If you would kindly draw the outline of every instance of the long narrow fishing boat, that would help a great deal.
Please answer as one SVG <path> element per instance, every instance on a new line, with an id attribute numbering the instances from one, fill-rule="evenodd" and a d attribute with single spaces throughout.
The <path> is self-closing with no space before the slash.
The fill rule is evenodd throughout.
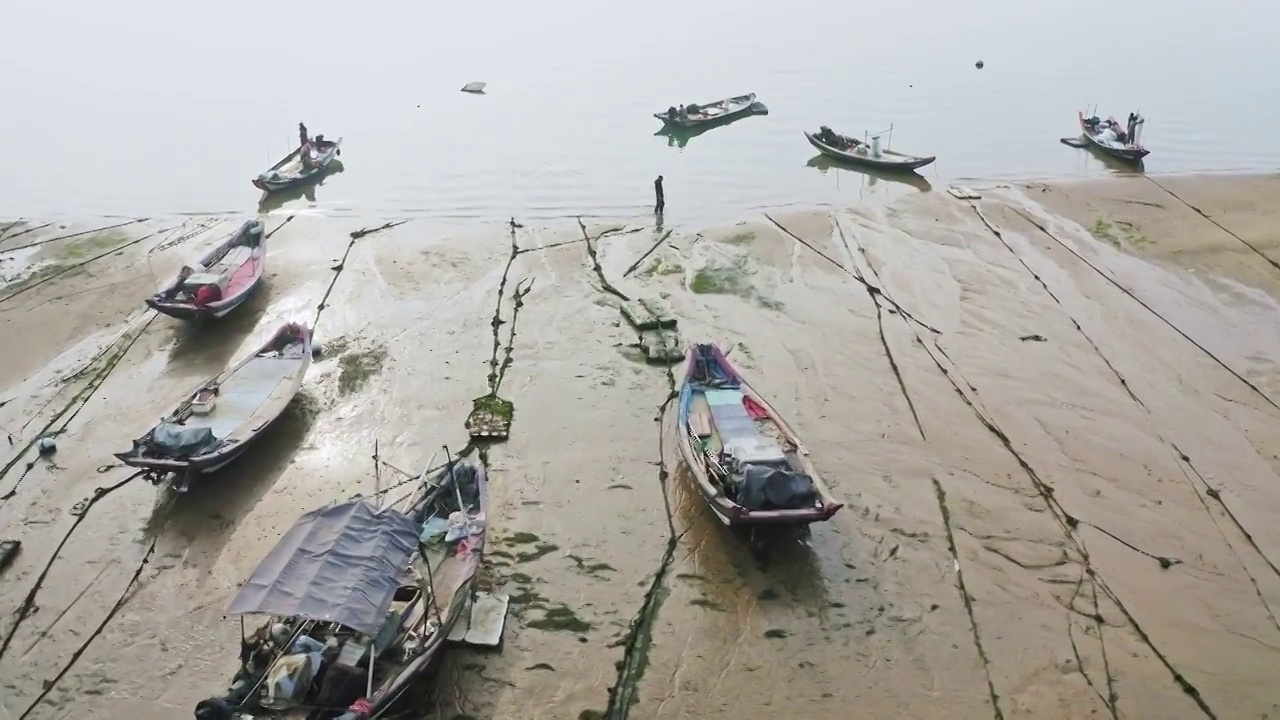
<path id="1" fill-rule="evenodd" d="M 314 140 L 298 147 L 252 181 L 254 186 L 266 192 L 274 192 L 303 184 L 319 178 L 325 171 L 336 155 L 340 154 L 341 136 L 336 141 L 324 140 L 322 136 L 317 136 Z"/>
<path id="2" fill-rule="evenodd" d="M 194 475 L 216 471 L 246 451 L 251 443 L 278 417 L 297 394 L 312 358 L 312 332 L 306 325 L 291 323 L 284 325 L 258 350 L 214 378 L 202 384 L 172 412 L 134 442 L 130 450 L 114 455 L 127 465 L 152 471 L 156 480 L 176 472 L 181 481 L 178 489 L 183 490 Z"/>
<path id="3" fill-rule="evenodd" d="M 805 131 L 804 135 L 811 145 L 828 157 L 852 164 L 888 171 L 913 171 L 936 161 L 936 156 L 915 156 L 880 148 L 877 136 L 869 143 L 833 132 L 829 127 L 823 125 L 817 133 Z"/>
<path id="4" fill-rule="evenodd" d="M 654 117 L 662 121 L 665 126 L 685 128 L 689 128 L 721 122 L 749 113 L 756 100 L 756 93 L 749 93 L 744 95 L 727 98 L 704 104 L 692 104 L 678 108 L 673 106 L 666 111 L 653 113 Z"/>
<path id="5" fill-rule="evenodd" d="M 1132 114 L 1128 126 L 1123 126 L 1112 116 L 1103 121 L 1095 115 L 1086 118 L 1082 111 L 1078 111 L 1078 119 L 1083 135 L 1090 144 L 1110 156 L 1133 163 L 1139 162 L 1151 152 L 1139 143 L 1145 120 L 1140 114 Z"/>
<path id="6" fill-rule="evenodd" d="M 258 566 L 229 605 L 227 614 L 242 616 L 240 664 L 225 695 L 204 700 L 195 708 L 198 720 L 229 720 L 236 717 L 296 717 L 366 720 L 385 717 L 408 692 L 435 671 L 447 639 L 472 596 L 485 545 L 487 497 L 485 469 L 481 465 L 461 462 L 449 465 L 430 483 L 426 483 L 404 509 L 382 508 L 365 498 L 305 513 Z M 244 637 L 244 616 L 268 616 L 256 632 Z"/>
<path id="7" fill-rule="evenodd" d="M 731 526 L 773 525 L 803 525 L 829 519 L 842 507 L 820 478 L 801 440 L 773 407 L 745 381 L 719 348 L 711 344 L 694 344 L 688 351 L 676 418 L 677 444 L 694 477 L 696 488 L 720 520 Z"/>
<path id="8" fill-rule="evenodd" d="M 222 318 L 242 304 L 260 284 L 264 276 L 266 253 L 264 228 L 262 222 L 255 218 L 247 222 L 208 251 L 193 265 L 185 266 L 174 279 L 145 301 L 147 306 L 161 313 L 178 319 L 189 320 L 208 317 Z"/>

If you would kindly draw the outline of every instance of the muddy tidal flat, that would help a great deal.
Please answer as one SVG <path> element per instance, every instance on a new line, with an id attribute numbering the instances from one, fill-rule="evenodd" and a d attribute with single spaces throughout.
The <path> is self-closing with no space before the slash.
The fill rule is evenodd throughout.
<path id="1" fill-rule="evenodd" d="M 188 718 L 197 701 L 220 690 L 235 668 L 239 623 L 222 612 L 240 582 L 301 512 L 419 471 L 443 445 L 465 446 L 464 419 L 492 373 L 515 408 L 510 440 L 489 449 L 492 503 L 484 585 L 511 596 L 512 612 L 501 652 L 452 651 L 421 716 L 438 720 L 669 718 L 1235 719 L 1280 718 L 1280 569 L 1280 306 L 1280 178 L 1212 176 L 973 186 L 983 197 L 965 202 L 938 190 L 884 195 L 851 207 L 754 215 L 721 227 L 656 226 L 651 219 L 441 227 L 429 221 L 271 214 L 265 287 L 224 321 L 195 328 L 145 310 L 141 298 L 245 217 L 0 222 L 0 536 L 24 543 L 0 579 L 0 718 Z M 664 298 L 688 341 L 716 341 L 795 426 L 844 508 L 806 540 L 782 539 L 762 561 L 702 506 L 678 460 L 667 404 L 677 370 L 643 362 L 617 296 Z M 247 455 L 182 495 L 161 492 L 113 460 L 196 385 L 255 348 L 284 321 L 312 322 L 322 350 L 292 406 Z M 58 452 L 40 458 L 33 443 L 53 434 Z"/>

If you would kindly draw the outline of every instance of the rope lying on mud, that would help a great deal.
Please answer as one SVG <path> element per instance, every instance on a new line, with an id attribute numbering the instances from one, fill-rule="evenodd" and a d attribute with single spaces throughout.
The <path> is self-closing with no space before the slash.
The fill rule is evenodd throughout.
<path id="1" fill-rule="evenodd" d="M 329 285 L 317 306 L 316 313 L 312 323 L 313 331 L 318 323 L 320 315 L 327 306 L 327 301 L 344 269 L 350 253 L 358 240 L 366 236 L 396 227 L 409 221 L 406 220 L 388 222 L 378 227 L 361 229 L 351 232 L 349 242 L 338 264 L 333 267 L 334 274 Z M 291 216 L 275 230 L 277 230 L 290 220 Z"/>
<path id="2" fill-rule="evenodd" d="M 1256 385 L 1228 365 L 1224 361 L 1166 318 L 1140 298 L 1069 245 L 1048 230 L 1045 226 L 1017 208 L 1009 208 L 1014 212 L 1073 255 L 1100 276 L 1162 321 L 1186 340 L 1241 382 L 1271 406 L 1280 410 L 1280 406 Z"/>
<path id="3" fill-rule="evenodd" d="M 41 438 L 63 434 L 77 415 L 111 374 L 129 351 L 158 315 L 152 313 L 142 325 L 132 334 L 127 330 L 95 356 L 77 375 L 86 371 L 102 358 L 110 356 L 104 365 L 83 388 L 74 395 L 64 408 L 47 423 L 0 471 L 1 480 Z M 29 461 L 22 473 L 14 484 L 0 499 L 0 509 L 16 494 L 18 487 L 35 466 L 38 458 Z M 78 406 L 64 420 L 63 415 L 74 406 Z M 127 339 L 123 346 L 119 344 Z M 57 426 L 61 419 L 61 425 Z"/>
<path id="4" fill-rule="evenodd" d="M 34 607 L 36 597 L 43 583 L 63 548 L 87 515 L 90 508 L 103 498 L 146 473 L 139 470 L 111 486 L 96 488 L 93 495 L 79 504 L 76 518 L 50 556 L 48 561 L 14 614 L 14 621 L 0 643 L 0 660 L 4 657 L 18 629 Z"/>
<path id="5" fill-rule="evenodd" d="M 1221 224 L 1198 207 L 1192 204 L 1150 176 L 1144 174 L 1143 177 L 1160 189 L 1183 204 L 1222 231 L 1242 244 L 1263 259 L 1275 269 L 1280 271 L 1280 263 L 1266 255 L 1258 248 Z"/>
<path id="6" fill-rule="evenodd" d="M 4 248 L 1 252 L 5 253 L 14 252 L 59 241 L 110 230 L 138 223 L 146 222 L 151 218 L 140 218 L 111 225 L 41 240 L 10 248 Z M 0 239 L 9 240 L 31 231 L 27 230 L 6 238 L 0 232 Z M 47 227 L 51 223 L 39 227 Z"/>

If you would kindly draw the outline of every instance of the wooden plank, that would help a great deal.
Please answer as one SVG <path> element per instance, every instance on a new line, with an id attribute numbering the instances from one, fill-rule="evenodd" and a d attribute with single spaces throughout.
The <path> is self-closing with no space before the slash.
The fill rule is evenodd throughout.
<path id="1" fill-rule="evenodd" d="M 689 423 L 691 431 L 699 437 L 704 438 L 709 437 L 712 433 L 712 427 L 711 418 L 708 406 L 702 398 L 695 396 L 692 405 L 690 413 Z"/>
<path id="2" fill-rule="evenodd" d="M 966 186 L 952 186 L 948 188 L 948 192 L 953 196 L 959 199 L 965 200 L 976 199 L 981 199 L 981 195 Z"/>
<path id="3" fill-rule="evenodd" d="M 640 299 L 621 303 L 620 311 L 625 319 L 638 331 L 676 328 L 676 321 L 659 301 Z"/>

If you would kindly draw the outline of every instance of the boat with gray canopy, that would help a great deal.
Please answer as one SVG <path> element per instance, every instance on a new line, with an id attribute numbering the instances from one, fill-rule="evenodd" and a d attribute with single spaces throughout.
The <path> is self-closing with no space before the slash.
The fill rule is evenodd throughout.
<path id="1" fill-rule="evenodd" d="M 371 720 L 387 716 L 408 692 L 434 670 L 451 633 L 470 605 L 485 546 L 487 494 L 485 468 L 478 463 L 450 462 L 431 482 L 421 483 L 401 509 L 382 507 L 370 499 L 359 498 L 304 514 L 252 573 L 227 608 L 227 614 L 241 616 L 240 666 L 225 694 L 201 701 L 196 708 L 197 720 L 274 717 L 314 720 Z M 255 632 L 245 635 L 244 616 L 268 616 Z"/>

